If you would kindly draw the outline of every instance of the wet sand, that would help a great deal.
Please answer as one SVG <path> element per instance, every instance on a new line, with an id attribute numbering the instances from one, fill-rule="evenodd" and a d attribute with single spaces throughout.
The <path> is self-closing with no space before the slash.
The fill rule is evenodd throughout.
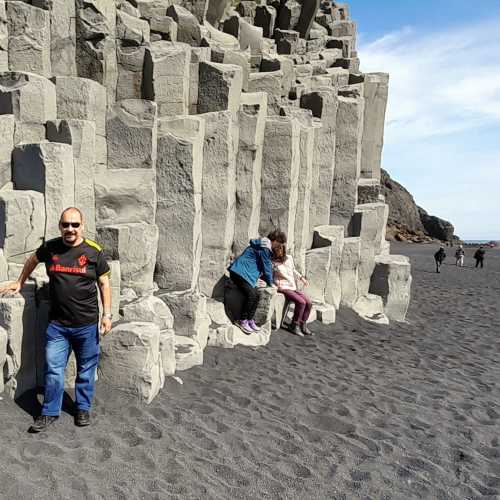
<path id="1" fill-rule="evenodd" d="M 116 499 L 356 499 L 447 499 L 500 498 L 500 250 L 488 250 L 485 269 L 455 268 L 450 257 L 439 274 L 434 273 L 433 253 L 436 247 L 398 244 L 391 251 L 411 256 L 413 267 L 413 297 L 406 323 L 384 327 L 367 324 L 348 311 L 341 311 L 336 324 L 329 328 L 314 324 L 317 334 L 314 338 L 298 338 L 280 330 L 265 348 L 206 349 L 204 366 L 180 373 L 183 385 L 172 379 L 150 406 L 143 406 L 99 383 L 92 428 L 76 428 L 68 411 L 44 436 L 26 433 L 36 408 L 29 396 L 17 404 L 4 398 L 0 403 L 0 499 Z M 472 250 L 467 248 L 466 265 L 472 266 Z"/>

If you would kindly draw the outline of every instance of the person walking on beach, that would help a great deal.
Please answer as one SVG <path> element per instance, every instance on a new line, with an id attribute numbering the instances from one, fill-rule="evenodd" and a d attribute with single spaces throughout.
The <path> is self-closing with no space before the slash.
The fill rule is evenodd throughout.
<path id="1" fill-rule="evenodd" d="M 484 266 L 485 250 L 483 246 L 481 245 L 476 251 L 474 255 L 474 259 L 476 260 L 476 264 L 475 267 L 477 268 L 480 266 L 482 269 Z"/>
<path id="2" fill-rule="evenodd" d="M 438 251 L 434 254 L 434 257 L 436 265 L 436 272 L 440 274 L 440 268 L 446 257 L 446 253 L 442 244 Z"/>
<path id="3" fill-rule="evenodd" d="M 110 270 L 103 254 L 102 248 L 96 243 L 83 237 L 84 225 L 83 216 L 79 209 L 72 207 L 65 210 L 61 215 L 59 223 L 61 237 L 47 241 L 28 258 L 18 280 L 0 289 L 0 294 L 15 294 L 20 292 L 25 282 L 39 263 L 44 263 L 48 274 L 51 305 L 48 327 L 46 333 L 44 382 L 44 401 L 41 413 L 30 428 L 30 432 L 38 433 L 45 430 L 58 419 L 61 409 L 63 397 L 65 368 L 72 348 L 75 354 L 77 365 L 77 374 L 75 386 L 75 401 L 76 405 L 75 426 L 86 426 L 90 424 L 90 410 L 94 392 L 96 370 L 99 358 L 99 333 L 106 335 L 112 327 L 111 302 L 111 293 L 109 280 Z M 100 291 L 104 312 L 99 329 L 98 297 L 96 283 Z"/>
<path id="4" fill-rule="evenodd" d="M 255 322 L 254 318 L 259 302 L 259 297 L 256 286 L 261 275 L 268 286 L 274 286 L 273 281 L 272 262 L 271 257 L 273 249 L 273 245 L 279 245 L 277 241 L 272 242 L 269 238 L 251 239 L 249 245 L 240 256 L 235 259 L 229 268 L 230 278 L 244 296 L 244 301 L 240 319 L 235 323 L 244 333 L 248 335 L 261 330 Z"/>
<path id="5" fill-rule="evenodd" d="M 461 246 L 460 244 L 455 253 L 456 262 L 456 266 L 463 267 L 464 263 L 464 261 L 465 253 L 462 244 Z"/>
<path id="6" fill-rule="evenodd" d="M 307 279 L 296 270 L 292 256 L 286 254 L 286 245 L 280 244 L 275 250 L 273 254 L 273 264 L 274 280 L 279 292 L 285 295 L 286 299 L 294 303 L 294 314 L 291 327 L 291 332 L 299 336 L 312 335 L 312 332 L 307 328 L 307 323 L 312 307 L 312 300 L 303 292 L 298 290 L 297 281 L 301 281 L 306 287 L 309 286 Z"/>

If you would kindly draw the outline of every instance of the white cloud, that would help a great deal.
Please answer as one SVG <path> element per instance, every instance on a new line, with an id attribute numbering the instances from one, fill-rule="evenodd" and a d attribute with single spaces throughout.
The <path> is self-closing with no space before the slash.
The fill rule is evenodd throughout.
<path id="1" fill-rule="evenodd" d="M 404 141 L 417 141 L 432 136 L 450 134 L 483 126 L 500 125 L 500 28 L 500 19 L 437 33 L 422 33 L 408 27 L 396 32 L 390 33 L 375 41 L 360 47 L 360 54 L 363 72 L 382 71 L 390 73 L 390 93 L 387 116 L 386 143 L 400 143 Z"/>

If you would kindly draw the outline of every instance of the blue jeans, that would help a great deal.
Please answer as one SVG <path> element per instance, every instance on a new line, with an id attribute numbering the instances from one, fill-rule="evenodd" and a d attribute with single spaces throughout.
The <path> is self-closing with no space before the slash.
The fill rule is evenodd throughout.
<path id="1" fill-rule="evenodd" d="M 64 391 L 64 381 L 65 369 L 72 349 L 75 354 L 77 365 L 77 374 L 75 388 L 75 403 L 78 410 L 90 410 L 94 391 L 96 370 L 99 358 L 99 332 L 97 323 L 80 327 L 67 327 L 51 322 L 46 330 L 45 365 L 44 378 L 45 382 L 44 403 L 42 409 L 42 415 L 56 416 L 60 415 Z"/>

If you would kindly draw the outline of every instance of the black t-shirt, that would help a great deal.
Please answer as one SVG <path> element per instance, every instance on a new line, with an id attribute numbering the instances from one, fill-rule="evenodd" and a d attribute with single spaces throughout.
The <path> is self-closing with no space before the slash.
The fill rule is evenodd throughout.
<path id="1" fill-rule="evenodd" d="M 110 269 L 104 257 L 102 248 L 95 242 L 85 239 L 80 245 L 73 247 L 65 245 L 61 237 L 46 242 L 36 252 L 36 256 L 39 261 L 45 263 L 49 281 L 51 303 L 50 320 L 69 327 L 77 327 L 92 324 L 98 322 L 98 294 L 96 284 L 98 278 L 110 273 Z"/>

